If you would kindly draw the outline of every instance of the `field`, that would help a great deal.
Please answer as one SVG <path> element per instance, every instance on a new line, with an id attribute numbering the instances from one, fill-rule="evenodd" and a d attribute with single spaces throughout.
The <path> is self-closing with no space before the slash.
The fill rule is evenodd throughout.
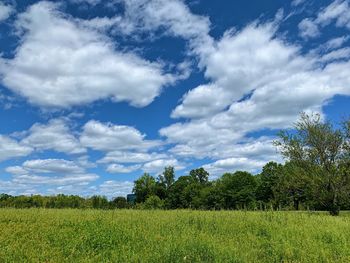
<path id="1" fill-rule="evenodd" d="M 332 217 L 324 213 L 290 212 L 196 211 L 154 211 L 116 210 L 110 211 L 90 210 L 0 209 L 0 262 L 350 262 L 350 216 L 344 213 L 339 217 Z"/>

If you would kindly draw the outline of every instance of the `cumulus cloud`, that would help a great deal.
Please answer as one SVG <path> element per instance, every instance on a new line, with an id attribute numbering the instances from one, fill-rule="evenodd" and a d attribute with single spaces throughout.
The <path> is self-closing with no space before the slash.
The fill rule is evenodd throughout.
<path id="1" fill-rule="evenodd" d="M 175 159 L 157 159 L 159 160 L 154 160 L 146 163 L 142 166 L 142 170 L 143 170 L 146 172 L 158 173 L 162 171 L 166 166 L 172 166 L 177 170 L 181 170 L 185 168 L 185 167 L 183 164 L 179 163 L 179 161 Z"/>
<path id="2" fill-rule="evenodd" d="M 0 22 L 1 22 L 7 19 L 14 11 L 13 7 L 12 6 L 7 4 L 7 5 L 3 3 L 0 2 Z"/>
<path id="3" fill-rule="evenodd" d="M 254 173 L 258 172 L 266 163 L 267 162 L 252 160 L 254 159 L 242 158 L 237 158 L 234 157 L 230 158 L 218 160 L 212 163 L 204 165 L 203 168 L 208 171 L 211 177 L 214 178 L 221 175 L 226 172 L 234 172 L 240 170 L 242 170 Z"/>
<path id="4" fill-rule="evenodd" d="M 312 20 L 308 18 L 305 18 L 300 22 L 298 26 L 299 28 L 300 34 L 303 38 L 307 38 L 310 37 L 310 38 L 318 36 L 320 33 L 318 25 Z"/>
<path id="5" fill-rule="evenodd" d="M 126 195 L 132 193 L 133 186 L 133 182 L 127 181 L 116 181 L 110 180 L 104 182 L 98 186 L 98 190 L 99 190 L 101 194 L 109 197 L 113 197 L 122 196 L 126 197 Z"/>
<path id="6" fill-rule="evenodd" d="M 18 175 L 14 177 L 13 182 L 15 183 L 24 184 L 45 185 L 62 185 L 79 183 L 84 182 L 88 182 L 95 181 L 99 177 L 95 174 L 78 174 L 74 176 L 65 175 L 63 176 L 50 176 L 52 177 L 36 175 L 29 174 L 25 174 L 23 175 Z"/>
<path id="7" fill-rule="evenodd" d="M 164 73 L 160 64 L 153 62 L 147 61 L 132 53 L 117 51 L 110 38 L 104 35 L 86 27 L 67 15 L 59 11 L 59 5 L 51 2 L 40 2 L 29 7 L 27 11 L 18 16 L 17 27 L 21 40 L 13 59 L 4 59 L 1 71 L 3 77 L 2 81 L 4 85 L 13 91 L 27 98 L 30 102 L 40 106 L 58 108 L 68 107 L 85 104 L 102 99 L 110 99 L 114 101 L 126 101 L 135 106 L 140 107 L 145 106 L 152 102 L 155 97 L 159 95 L 163 87 L 173 82 L 175 77 Z"/>
<path id="8" fill-rule="evenodd" d="M 80 140 L 81 144 L 92 149 L 102 151 L 129 150 L 138 149 L 136 150 L 145 151 L 153 147 L 161 145 L 160 141 L 145 140 L 145 135 L 133 127 L 121 125 L 115 125 L 111 123 L 102 123 L 98 121 L 92 120 L 84 124 L 82 135 L 81 133 Z"/>
<path id="9" fill-rule="evenodd" d="M 205 117 L 211 114 L 219 112 L 229 106 L 232 102 L 241 99 L 244 95 L 248 94 L 260 86 L 268 84 L 277 79 L 282 79 L 291 73 L 297 72 L 301 69 L 310 67 L 310 63 L 307 59 L 302 60 L 297 55 L 298 49 L 291 45 L 284 44 L 283 41 L 274 37 L 275 29 L 272 24 L 259 25 L 253 23 L 239 32 L 227 32 L 219 42 L 215 46 L 215 50 L 200 60 L 205 64 L 205 76 L 213 81 L 211 85 L 200 86 L 190 91 L 184 96 L 182 104 L 175 109 L 172 116 L 175 117 L 187 117 L 191 118 L 200 117 Z"/>
<path id="10" fill-rule="evenodd" d="M 138 165 L 131 165 L 127 166 L 119 164 L 111 164 L 107 167 L 106 171 L 110 173 L 129 173 L 137 170 L 142 166 Z"/>
<path id="11" fill-rule="evenodd" d="M 57 185 L 78 184 L 92 182 L 99 178 L 96 174 L 91 174 L 86 172 L 84 168 L 75 163 L 75 162 L 62 159 L 37 159 L 35 160 L 30 160 L 26 161 L 20 166 L 11 166 L 6 168 L 6 171 L 12 175 L 12 182 L 14 183 L 32 185 Z"/>
<path id="12" fill-rule="evenodd" d="M 113 152 L 108 152 L 102 159 L 98 160 L 98 163 L 114 163 L 112 162 L 119 163 L 142 163 L 156 159 L 163 158 L 167 157 L 167 155 L 163 153 L 148 153 L 142 152 L 122 151 L 111 151 Z"/>
<path id="13" fill-rule="evenodd" d="M 233 143 L 226 146 L 220 145 L 221 148 L 219 148 L 212 154 L 211 158 L 216 159 L 216 161 L 207 164 L 203 166 L 210 174 L 214 178 L 221 175 L 225 172 L 233 172 L 240 170 L 248 171 L 252 173 L 258 173 L 265 164 L 270 161 L 283 162 L 282 158 L 277 152 L 273 144 L 273 138 L 267 137 L 262 137 L 258 139 L 251 139 L 237 143 Z"/>
<path id="14" fill-rule="evenodd" d="M 195 54 L 204 53 L 211 49 L 213 43 L 213 39 L 209 34 L 211 24 L 208 17 L 203 16 L 192 13 L 187 4 L 181 0 L 174 0 L 170 1 L 164 0 L 118 0 L 107 4 L 112 7 L 123 5 L 123 14 L 117 14 L 111 17 L 96 17 L 90 20 L 80 21 L 86 26 L 100 30 L 109 32 L 115 35 L 119 34 L 131 37 L 137 40 L 140 40 L 145 37 L 144 32 L 151 33 L 146 35 L 150 39 L 156 35 L 161 36 L 165 35 L 175 37 L 180 37 L 189 41 L 188 50 L 189 54 Z M 188 76 L 187 71 L 186 74 L 181 74 L 178 78 L 182 79 Z"/>
<path id="15" fill-rule="evenodd" d="M 326 51 L 335 49 L 339 48 L 344 45 L 343 44 L 349 40 L 349 36 L 340 36 L 342 37 L 338 37 L 328 40 L 323 46 Z"/>
<path id="16" fill-rule="evenodd" d="M 107 173 L 127 173 L 140 170 L 156 174 L 169 164 L 179 170 L 184 168 L 189 160 L 206 158 L 210 161 L 204 166 L 214 177 L 228 171 L 247 170 L 255 173 L 269 160 L 282 161 L 272 144 L 273 137 L 250 138 L 251 132 L 287 128 L 295 121 L 301 111 L 316 111 L 322 113 L 322 108 L 335 94 L 350 95 L 350 53 L 345 44 L 348 40 L 347 35 L 329 40 L 321 47 L 307 53 L 298 45 L 289 42 L 279 34 L 278 24 L 281 20 L 270 23 L 254 22 L 240 29 L 229 30 L 215 41 L 210 35 L 210 23 L 209 18 L 193 14 L 184 1 L 146 0 L 117 1 L 124 3 L 125 11 L 122 15 L 109 18 L 97 17 L 90 20 L 76 19 L 60 12 L 57 4 L 42 2 L 31 7 L 19 17 L 17 28 L 22 39 L 13 59 L 5 60 L 3 69 L 3 81 L 9 88 L 26 97 L 32 102 L 41 106 L 58 107 L 68 107 L 110 98 L 116 101 L 126 101 L 135 106 L 144 106 L 150 103 L 161 91 L 164 86 L 173 82 L 175 77 L 164 73 L 161 64 L 147 61 L 134 54 L 118 51 L 104 31 L 114 29 L 130 36 L 155 32 L 185 39 L 188 46 L 187 55 L 196 56 L 198 67 L 204 71 L 205 82 L 187 92 L 171 114 L 173 118 L 186 118 L 158 131 L 170 148 L 166 154 L 162 148 L 164 140 L 150 140 L 134 127 L 92 120 L 83 125 L 81 133 L 74 133 L 67 122 L 61 119 L 52 120 L 46 124 L 34 124 L 21 142 L 3 137 L 18 147 L 25 147 L 29 153 L 34 149 L 41 151 L 50 149 L 69 154 L 81 154 L 88 150 L 102 151 L 105 156 L 96 162 L 105 166 Z M 0 182 L 0 186 L 9 189 L 16 183 L 21 187 L 26 185 L 28 194 L 38 184 L 53 184 L 52 193 L 81 191 L 85 193 L 101 193 L 110 196 L 124 195 L 131 192 L 132 182 L 106 181 L 99 185 L 88 185 L 98 177 L 86 171 L 92 165 L 86 156 L 74 162 L 60 159 L 32 160 L 25 162 L 20 166 L 10 167 L 6 170 L 14 176 L 12 181 Z M 306 38 L 319 36 L 322 28 L 332 23 L 339 27 L 349 27 L 348 12 L 348 1 L 337 0 L 324 9 L 315 17 L 306 18 L 299 24 L 300 34 Z M 178 65 L 184 69 L 184 76 L 188 76 L 188 64 Z M 292 5 L 297 6 L 304 1 L 294 0 Z M 19 153 L 12 156 L 24 156 Z"/>
<path id="17" fill-rule="evenodd" d="M 2 135 L 0 135 L 0 161 L 3 161 L 8 159 L 21 157 L 29 155 L 33 150 L 33 148 L 23 144 L 9 137 Z"/>
<path id="18" fill-rule="evenodd" d="M 333 61 L 336 60 L 340 60 L 344 59 L 347 60 L 350 56 L 350 48 L 346 47 L 348 48 L 342 48 L 335 50 L 332 51 L 324 55 L 320 58 L 320 61 L 325 62 Z"/>
<path id="19" fill-rule="evenodd" d="M 6 193 L 12 195 L 16 195 L 32 193 L 39 193 L 34 189 L 33 189 L 31 185 L 22 184 L 20 183 L 16 183 L 12 181 L 8 181 L 0 180 L 0 192 L 2 193 Z"/>
<path id="20" fill-rule="evenodd" d="M 133 25 L 134 31 L 155 31 L 162 28 L 167 34 L 174 36 L 192 40 L 192 45 L 200 46 L 204 46 L 207 42 L 211 42 L 211 38 L 209 37 L 210 25 L 209 18 L 202 16 L 193 14 L 187 5 L 182 1 L 174 0 L 176 1 L 158 0 L 122 0 L 125 7 L 125 18 L 129 23 Z"/>
<path id="21" fill-rule="evenodd" d="M 40 159 L 36 160 L 33 160 L 25 161 L 22 166 L 24 170 L 35 173 L 58 173 L 62 174 L 62 173 L 66 174 L 73 173 L 81 173 L 85 170 L 84 169 L 75 164 L 73 161 L 69 161 L 62 159 Z"/>
<path id="22" fill-rule="evenodd" d="M 78 154 L 85 153 L 86 149 L 80 145 L 79 141 L 72 133 L 67 122 L 63 119 L 52 119 L 46 124 L 35 124 L 30 128 L 28 132 L 28 136 L 23 139 L 22 142 L 23 143 L 38 150 L 47 150 L 51 149 L 60 152 L 71 154 Z"/>
<path id="23" fill-rule="evenodd" d="M 337 27 L 344 27 L 350 29 L 350 6 L 348 0 L 336 0 L 324 8 L 319 12 L 315 18 L 306 18 L 301 21 L 299 25 L 300 35 L 305 38 L 311 38 L 316 37 L 320 35 L 320 28 L 324 27 L 334 22 Z"/>
<path id="24" fill-rule="evenodd" d="M 251 132 L 263 129 L 276 129 L 287 128 L 296 121 L 301 111 L 311 111 L 322 112 L 322 106 L 330 99 L 337 94 L 350 95 L 350 79 L 347 73 L 350 68 L 349 55 L 347 49 L 340 49 L 323 54 L 302 54 L 300 47 L 287 42 L 276 35 L 276 25 L 269 23 L 262 24 L 255 22 L 236 32 L 227 32 L 216 44 L 212 52 L 201 60 L 205 68 L 205 74 L 212 82 L 206 85 L 202 85 L 189 91 L 184 97 L 181 104 L 173 111 L 172 116 L 188 118 L 187 122 L 173 124 L 160 130 L 161 135 L 167 137 L 168 142 L 177 144 L 170 150 L 176 155 L 181 156 L 201 158 L 207 157 L 221 159 L 225 156 L 230 159 L 230 151 L 227 151 L 227 144 L 231 147 L 243 147 L 238 143 L 246 140 L 245 136 Z M 337 47 L 342 40 L 337 40 L 330 44 L 330 48 Z"/>
<path id="25" fill-rule="evenodd" d="M 184 95 L 182 103 L 174 109 L 170 117 L 177 118 L 198 118 L 207 116 L 212 114 L 218 112 L 226 107 L 231 101 L 230 94 L 220 87 L 215 84 L 201 85 L 196 88 L 191 90 Z"/>

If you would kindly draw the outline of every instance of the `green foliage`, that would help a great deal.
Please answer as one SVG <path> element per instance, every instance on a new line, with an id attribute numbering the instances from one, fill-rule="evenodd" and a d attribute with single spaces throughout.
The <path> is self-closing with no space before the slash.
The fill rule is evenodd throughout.
<path id="1" fill-rule="evenodd" d="M 134 182 L 134 187 L 133 191 L 136 195 L 136 202 L 140 203 L 145 201 L 148 197 L 156 194 L 156 182 L 155 178 L 146 173 L 144 173 L 141 177 Z"/>
<path id="2" fill-rule="evenodd" d="M 188 208 L 191 201 L 188 196 L 185 195 L 186 191 L 188 194 L 188 190 L 185 189 L 195 182 L 191 176 L 182 176 L 178 178 L 178 179 L 169 189 L 168 197 L 166 201 L 167 205 L 167 207 L 171 209 L 180 208 Z"/>
<path id="3" fill-rule="evenodd" d="M 116 208 L 121 209 L 128 208 L 129 206 L 125 197 L 118 197 L 114 198 L 111 202 L 111 205 Z"/>
<path id="4" fill-rule="evenodd" d="M 242 209 L 253 208 L 255 204 L 255 193 L 257 185 L 256 178 L 248 172 L 238 171 L 232 174 L 227 173 L 222 176 L 218 181 L 217 185 L 218 189 L 218 193 L 220 194 L 222 202 L 222 207 L 225 209 Z"/>
<path id="5" fill-rule="evenodd" d="M 174 167 L 165 167 L 163 172 L 156 178 L 146 173 L 134 182 L 133 194 L 127 196 L 128 201 L 123 197 L 118 197 L 110 201 L 104 196 L 94 196 L 87 198 L 72 195 L 42 196 L 38 195 L 30 196 L 12 196 L 5 194 L 0 195 L 0 207 L 29 208 L 35 207 L 56 208 L 84 208 L 107 209 L 119 208 L 162 209 L 198 209 L 219 210 L 223 209 L 300 210 L 327 210 L 333 215 L 337 215 L 340 209 L 350 209 L 350 120 L 346 121 L 339 129 L 334 129 L 331 124 L 321 121 L 320 115 L 310 115 L 302 114 L 293 131 L 281 131 L 279 140 L 274 142 L 287 161 L 284 165 L 270 162 L 264 166 L 261 173 L 255 176 L 247 172 L 241 171 L 224 174 L 216 180 L 209 181 L 209 174 L 204 168 L 192 169 L 188 175 L 180 176 L 176 181 Z"/>
<path id="6" fill-rule="evenodd" d="M 345 123 L 343 129 L 336 129 L 328 122 L 322 122 L 320 115 L 312 115 L 302 114 L 300 119 L 295 125 L 295 133 L 290 133 L 284 130 L 280 134 L 280 140 L 275 142 L 283 156 L 301 170 L 303 170 L 302 174 L 307 177 L 307 181 L 312 182 L 315 186 L 313 199 L 317 200 L 333 215 L 338 215 L 342 202 L 348 198 L 350 177 L 350 172 L 349 168 L 350 164 L 349 143 L 349 121 Z M 301 190 L 305 193 L 305 188 Z"/>
<path id="7" fill-rule="evenodd" d="M 201 184 L 204 184 L 208 182 L 209 173 L 203 168 L 199 168 L 190 171 L 190 175 L 193 179 Z"/>
<path id="8" fill-rule="evenodd" d="M 153 196 L 148 197 L 144 203 L 143 206 L 144 209 L 163 209 L 164 207 L 164 201 L 159 198 L 159 197 L 155 195 L 151 195 Z"/>
<path id="9" fill-rule="evenodd" d="M 276 208 L 276 195 L 275 191 L 280 178 L 281 178 L 282 174 L 282 170 L 283 166 L 274 162 L 269 162 L 263 167 L 262 171 L 258 177 L 257 178 L 258 186 L 256 192 L 256 198 L 266 204 L 270 204 L 275 206 Z"/>
<path id="10" fill-rule="evenodd" d="M 168 190 L 175 181 L 175 174 L 174 167 L 170 166 L 164 168 L 164 172 L 159 177 L 159 183 L 164 185 L 166 190 Z"/>

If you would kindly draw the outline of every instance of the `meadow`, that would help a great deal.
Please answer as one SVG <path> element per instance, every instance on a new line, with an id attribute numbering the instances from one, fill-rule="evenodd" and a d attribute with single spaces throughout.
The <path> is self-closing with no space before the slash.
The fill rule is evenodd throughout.
<path id="1" fill-rule="evenodd" d="M 350 262 L 350 215 L 344 212 L 338 217 L 332 217 L 326 213 L 304 212 L 206 211 L 176 210 L 172 211 L 150 210 L 98 210 L 50 209 L 0 209 L 0 262 Z"/>

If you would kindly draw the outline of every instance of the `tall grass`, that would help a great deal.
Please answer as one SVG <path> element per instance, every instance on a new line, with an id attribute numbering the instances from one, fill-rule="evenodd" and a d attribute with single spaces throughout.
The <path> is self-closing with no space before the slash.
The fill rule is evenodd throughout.
<path id="1" fill-rule="evenodd" d="M 344 214 L 339 217 L 331 217 L 324 213 L 287 212 L 197 211 L 178 210 L 174 211 L 152 211 L 118 210 L 109 211 L 89 210 L 0 209 L 0 262 L 350 262 L 350 216 Z"/>

